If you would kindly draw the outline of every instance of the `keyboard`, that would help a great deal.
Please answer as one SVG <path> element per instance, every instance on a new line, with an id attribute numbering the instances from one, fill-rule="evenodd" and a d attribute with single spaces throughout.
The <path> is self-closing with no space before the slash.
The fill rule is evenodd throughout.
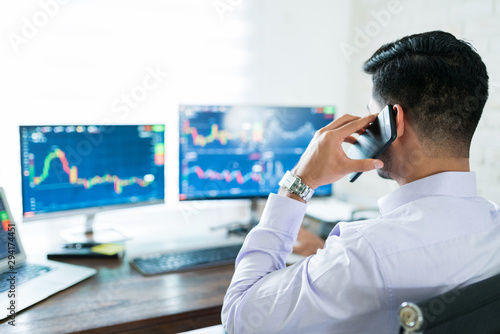
<path id="1" fill-rule="evenodd" d="M 144 255 L 133 258 L 130 263 L 137 271 L 143 275 L 149 275 L 164 274 L 174 272 L 196 269 L 206 267 L 211 267 L 234 263 L 242 244 L 236 245 L 229 245 L 192 250 Z"/>
<path id="2" fill-rule="evenodd" d="M 17 267 L 13 270 L 9 270 L 9 272 L 0 273 L 0 292 L 3 292 L 9 290 L 11 284 L 10 280 L 12 276 L 15 280 L 15 286 L 16 286 L 39 276 L 43 274 L 47 273 L 52 269 L 49 267 L 40 265 L 32 264 L 24 264 L 23 266 Z"/>

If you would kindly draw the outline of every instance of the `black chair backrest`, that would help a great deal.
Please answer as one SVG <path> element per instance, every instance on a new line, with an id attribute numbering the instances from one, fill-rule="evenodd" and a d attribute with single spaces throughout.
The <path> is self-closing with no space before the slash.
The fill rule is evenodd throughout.
<path id="1" fill-rule="evenodd" d="M 500 333 L 500 274 L 495 276 L 461 288 L 452 290 L 438 296 L 419 302 L 406 302 L 402 303 L 399 309 L 399 316 L 401 325 L 400 333 L 423 333 L 427 334 L 438 333 L 449 333 L 458 334 L 465 333 L 496 334 Z"/>

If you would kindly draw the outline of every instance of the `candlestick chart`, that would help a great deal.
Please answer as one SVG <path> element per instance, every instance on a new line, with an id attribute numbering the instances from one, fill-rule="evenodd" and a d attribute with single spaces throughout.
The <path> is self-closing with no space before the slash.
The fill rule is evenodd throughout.
<path id="1" fill-rule="evenodd" d="M 124 126 L 55 126 L 21 127 L 23 199 L 23 209 L 25 217 L 44 212 L 61 211 L 82 208 L 139 202 L 154 198 L 164 198 L 164 137 L 163 126 Z"/>
<path id="2" fill-rule="evenodd" d="M 222 108 L 197 106 L 181 106 L 179 117 L 179 144 L 180 157 L 179 196 L 180 200 L 207 198 L 262 197 L 279 188 L 278 183 L 286 171 L 293 168 L 306 148 L 316 131 L 333 120 L 333 112 L 325 112 L 325 108 L 295 107 L 226 107 Z M 328 188 L 319 190 L 328 193 Z"/>

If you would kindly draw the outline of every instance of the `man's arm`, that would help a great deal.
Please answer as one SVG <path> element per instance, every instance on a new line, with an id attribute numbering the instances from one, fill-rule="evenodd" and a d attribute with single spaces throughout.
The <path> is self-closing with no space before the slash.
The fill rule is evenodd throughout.
<path id="1" fill-rule="evenodd" d="M 319 289 L 313 286 L 322 280 L 322 272 L 335 262 L 326 256 L 332 251 L 339 259 L 336 270 L 339 278 L 352 272 L 357 272 L 354 282 L 358 279 L 368 279 L 375 280 L 373 272 L 365 273 L 371 268 L 345 258 L 347 253 L 340 244 L 327 250 L 318 251 L 318 256 L 312 256 L 295 265 L 287 268 L 285 262 L 287 255 L 291 253 L 307 206 L 300 197 L 281 189 L 278 195 L 271 194 L 260 222 L 248 235 L 236 261 L 236 270 L 225 298 L 222 314 L 222 320 L 228 333 L 277 332 L 296 327 L 307 326 L 308 322 L 328 318 L 330 310 L 318 308 L 317 303 L 323 303 L 330 297 L 334 297 L 335 292 L 327 289 Z M 361 132 L 375 119 L 376 115 L 363 118 L 345 115 L 318 131 L 294 170 L 295 174 L 313 189 L 334 182 L 353 171 L 366 171 L 382 166 L 381 160 L 349 160 L 341 146 L 342 142 L 352 142 L 356 140 L 350 135 L 356 132 Z M 315 309 L 315 313 L 304 320 L 303 314 Z M 359 288 L 351 293 L 353 297 L 364 290 Z M 357 312 L 363 312 L 363 307 L 357 306 Z M 322 265 L 322 261 L 327 261 L 327 266 Z M 374 260 L 367 256 L 367 261 Z"/>

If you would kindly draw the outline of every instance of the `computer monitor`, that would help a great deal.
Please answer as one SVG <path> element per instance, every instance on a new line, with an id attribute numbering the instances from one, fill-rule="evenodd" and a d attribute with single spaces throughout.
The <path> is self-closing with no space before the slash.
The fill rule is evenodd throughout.
<path id="1" fill-rule="evenodd" d="M 216 106 L 180 105 L 179 110 L 179 161 L 180 165 L 179 188 L 179 200 L 231 199 L 242 198 L 254 199 L 266 197 L 272 192 L 277 192 L 279 188 L 278 183 L 286 172 L 295 166 L 317 130 L 329 124 L 334 118 L 335 108 L 331 106 L 311 107 L 259 106 Z M 326 185 L 316 189 L 315 196 L 326 196 L 332 194 L 332 185 Z"/>
<path id="2" fill-rule="evenodd" d="M 164 203 L 164 125 L 152 124 L 150 125 L 38 125 L 20 126 L 22 186 L 22 200 L 23 220 L 28 221 L 32 220 L 79 214 L 87 215 L 85 230 L 86 239 L 117 238 L 106 229 L 99 238 L 92 224 L 95 214 L 101 211 L 160 203 Z M 65 234 L 66 239 L 72 238 Z"/>

